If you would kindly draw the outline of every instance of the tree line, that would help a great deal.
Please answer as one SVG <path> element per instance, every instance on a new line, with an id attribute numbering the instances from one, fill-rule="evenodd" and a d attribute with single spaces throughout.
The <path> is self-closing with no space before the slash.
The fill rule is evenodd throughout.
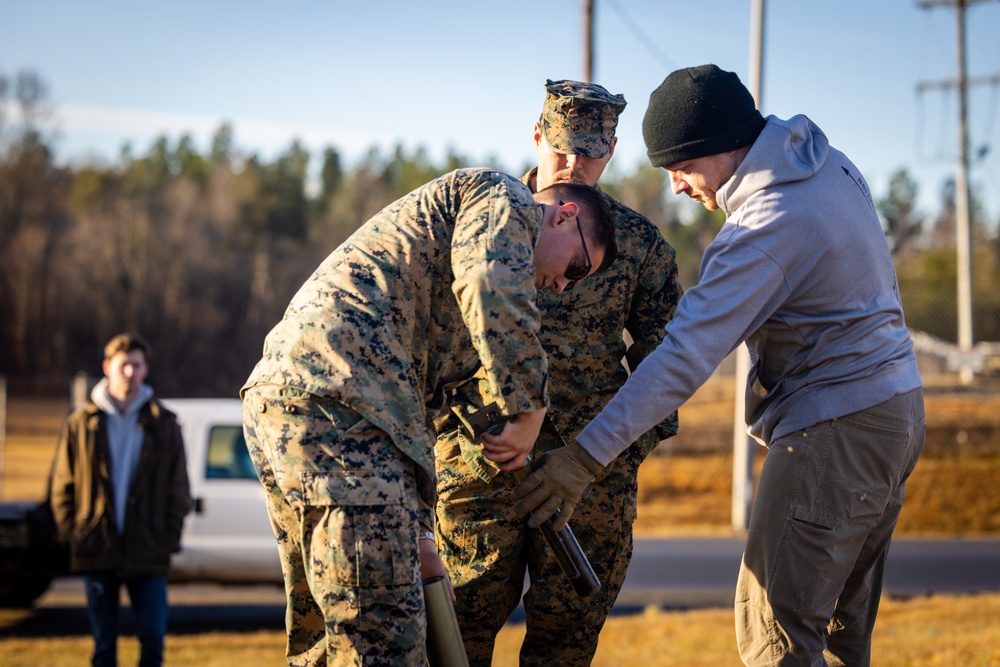
<path id="1" fill-rule="evenodd" d="M 260 355 L 264 336 L 280 317 L 291 296 L 322 259 L 383 206 L 441 174 L 464 166 L 491 166 L 520 177 L 532 164 L 510 170 L 490 160 L 477 162 L 455 152 L 436 163 L 421 146 L 411 151 L 399 145 L 385 154 L 374 147 L 349 167 L 334 146 L 321 151 L 317 178 L 310 178 L 310 153 L 296 140 L 271 161 L 239 149 L 230 125 L 220 124 L 207 151 L 199 151 L 190 136 L 158 138 L 144 154 L 126 144 L 113 164 L 58 165 L 54 157 L 54 139 L 45 132 L 46 86 L 37 73 L 21 72 L 9 78 L 0 73 L 0 375 L 6 376 L 11 391 L 25 393 L 64 393 L 76 372 L 100 375 L 100 351 L 106 339 L 119 331 L 139 332 L 151 341 L 153 349 L 151 382 L 164 396 L 234 396 Z M 941 212 L 928 218 L 916 210 L 916 183 L 901 169 L 877 204 L 895 257 L 909 325 L 949 341 L 955 338 L 954 184 L 944 184 Z M 676 249 L 683 285 L 695 284 L 702 252 L 721 226 L 724 216 L 696 207 L 682 211 L 662 172 L 642 163 L 626 173 L 613 163 L 602 182 L 603 189 L 649 217 Z M 1000 284 L 1000 240 L 974 200 L 974 287 L 976 340 L 1000 340 L 1000 299 L 993 286 Z M 15 106 L 19 122 L 5 122 Z"/>

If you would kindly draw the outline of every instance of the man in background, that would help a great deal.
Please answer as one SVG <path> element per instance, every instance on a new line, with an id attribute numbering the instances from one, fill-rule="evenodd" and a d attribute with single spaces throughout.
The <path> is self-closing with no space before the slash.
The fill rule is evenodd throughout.
<path id="1" fill-rule="evenodd" d="M 140 646 L 140 667 L 154 667 L 162 664 L 168 613 L 166 578 L 172 553 L 179 552 L 184 518 L 192 507 L 183 440 L 176 416 L 155 399 L 153 389 L 143 382 L 148 375 L 148 345 L 139 337 L 122 333 L 111 339 L 104 348 L 103 379 L 92 389 L 91 400 L 66 418 L 59 438 L 50 487 L 50 500 L 59 536 L 68 545 L 71 571 L 83 574 L 89 618 L 95 645 L 91 663 L 96 667 L 114 667 L 117 663 L 120 588 L 127 588 Z"/>
<path id="2" fill-rule="evenodd" d="M 472 442 L 460 428 L 457 416 L 442 421 L 436 451 L 439 496 L 437 508 L 439 551 L 456 587 L 456 612 L 471 665 L 490 665 L 496 635 L 520 600 L 526 570 L 531 584 L 524 598 L 527 631 L 521 650 L 521 665 L 588 665 L 597 649 L 599 634 L 621 588 L 632 553 L 632 525 L 636 517 L 638 467 L 658 442 L 677 433 L 677 416 L 673 413 L 641 435 L 639 444 L 613 462 L 597 480 L 574 517 L 573 530 L 602 585 L 595 595 L 584 599 L 575 594 L 542 536 L 514 514 L 516 477 L 497 466 L 489 448 Z M 605 194 L 614 218 L 618 259 L 608 270 L 584 279 L 561 293 L 539 293 L 540 338 L 548 359 L 550 405 L 534 452 L 536 456 L 571 441 L 582 427 L 595 416 L 629 375 L 625 365 L 633 369 L 660 341 L 681 293 L 673 250 L 650 220 Z M 542 113 L 532 132 L 539 164 L 521 179 L 535 192 L 558 182 L 596 186 L 615 150 L 617 119 L 626 106 L 625 99 L 596 84 L 571 81 L 546 81 Z M 474 381 L 457 388 L 453 404 L 463 414 L 497 400 L 483 372 Z"/>

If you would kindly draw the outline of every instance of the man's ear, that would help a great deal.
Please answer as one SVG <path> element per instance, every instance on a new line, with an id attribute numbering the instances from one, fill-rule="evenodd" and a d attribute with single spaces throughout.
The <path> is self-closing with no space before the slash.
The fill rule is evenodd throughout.
<path id="1" fill-rule="evenodd" d="M 554 221 L 556 225 L 571 221 L 575 221 L 579 213 L 579 206 L 574 202 L 566 202 L 559 205 Z"/>
<path id="2" fill-rule="evenodd" d="M 533 141 L 536 151 L 540 146 L 542 141 L 544 141 L 541 127 L 540 122 L 535 122 L 533 129 Z"/>

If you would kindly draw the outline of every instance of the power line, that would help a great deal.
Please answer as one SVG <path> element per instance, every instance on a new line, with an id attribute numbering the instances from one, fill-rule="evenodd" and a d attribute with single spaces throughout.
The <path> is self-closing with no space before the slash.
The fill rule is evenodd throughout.
<path id="1" fill-rule="evenodd" d="M 670 71 L 677 69 L 675 63 L 657 46 L 656 42 L 647 36 L 642 30 L 638 23 L 634 21 L 623 7 L 615 0 L 605 0 L 608 5 L 613 9 L 628 31 L 632 33 L 633 37 L 666 69 Z"/>
<path id="2" fill-rule="evenodd" d="M 984 130 L 982 136 L 985 137 L 985 143 L 981 145 L 977 152 L 977 161 L 983 161 L 990 149 L 990 139 L 992 136 L 997 114 L 997 106 L 998 92 L 1000 92 L 1000 81 L 996 81 L 991 87 L 991 91 L 990 98 L 984 123 Z"/>
<path id="3" fill-rule="evenodd" d="M 971 248 L 971 225 L 968 176 L 969 162 L 968 112 L 967 93 L 969 86 L 991 81 L 1000 81 L 1000 74 L 989 77 L 969 78 L 966 71 L 966 11 L 972 4 L 989 0 L 924 0 L 918 4 L 923 10 L 941 6 L 955 9 L 956 27 L 957 73 L 956 78 L 936 83 L 919 82 L 918 90 L 938 89 L 945 90 L 957 89 L 959 100 L 958 142 L 960 155 L 956 183 L 955 215 L 957 262 L 957 342 L 962 352 L 971 352 L 973 342 Z M 963 384 L 971 383 L 974 373 L 971 362 L 963 364 L 960 375 Z"/>

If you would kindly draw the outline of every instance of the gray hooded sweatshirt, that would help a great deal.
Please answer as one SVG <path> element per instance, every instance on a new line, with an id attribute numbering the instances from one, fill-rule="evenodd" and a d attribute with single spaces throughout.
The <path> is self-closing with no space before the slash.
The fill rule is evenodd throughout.
<path id="1" fill-rule="evenodd" d="M 126 514 L 131 484 L 144 440 L 144 432 L 137 422 L 141 407 L 151 399 L 154 393 L 152 387 L 142 384 L 137 395 L 126 407 L 124 411 L 120 411 L 108 391 L 108 379 L 104 378 L 92 388 L 91 399 L 106 415 L 106 424 L 111 463 L 110 469 L 114 491 L 113 495 L 116 521 L 120 532 L 124 531 Z"/>
<path id="2" fill-rule="evenodd" d="M 752 359 L 746 394 L 748 430 L 762 445 L 811 425 L 868 408 L 922 385 L 904 318 L 890 252 L 865 180 L 852 162 L 831 146 L 821 130 L 801 114 L 785 121 L 772 116 L 733 176 L 717 192 L 717 201 L 728 220 L 703 255 L 700 282 L 685 293 L 659 347 L 642 362 L 608 405 L 576 438 L 597 461 L 606 465 L 639 436 L 683 404 L 741 342 L 746 341 Z"/>

